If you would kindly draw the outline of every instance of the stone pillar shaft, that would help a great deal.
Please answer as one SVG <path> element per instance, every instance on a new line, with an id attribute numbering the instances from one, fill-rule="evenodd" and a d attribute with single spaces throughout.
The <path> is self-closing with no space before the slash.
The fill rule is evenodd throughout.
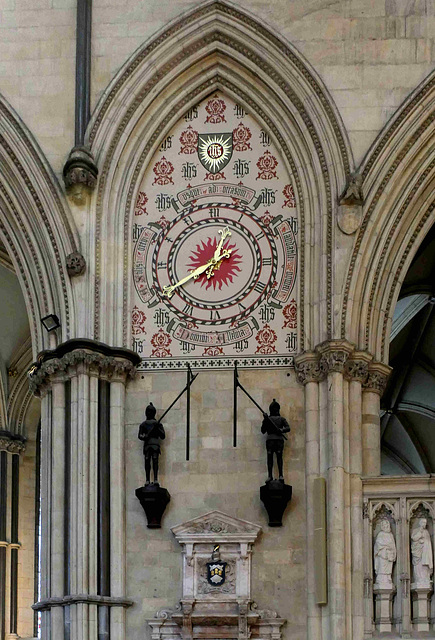
<path id="1" fill-rule="evenodd" d="M 305 385 L 307 526 L 308 639 L 361 640 L 364 636 L 364 577 L 362 497 L 362 477 L 368 465 L 373 470 L 380 458 L 379 436 L 375 443 L 373 426 L 379 418 L 379 397 L 386 383 L 389 367 L 380 363 L 372 363 L 372 356 L 366 352 L 356 351 L 353 345 L 343 340 L 333 340 L 317 346 L 315 351 L 302 354 L 295 359 L 298 380 Z M 313 479 L 323 477 L 327 482 L 328 603 L 322 611 L 313 596 L 313 571 L 314 553 L 312 532 L 314 524 L 311 513 L 313 501 Z M 364 451 L 370 462 L 364 466 Z M 364 411 L 370 409 L 368 419 Z"/>
<path id="2" fill-rule="evenodd" d="M 35 365 L 30 384 L 36 393 L 42 396 L 42 484 L 42 514 L 41 523 L 43 535 L 42 563 L 44 580 L 41 602 L 35 604 L 34 609 L 43 611 L 44 639 L 61 640 L 67 636 L 71 640 L 114 640 L 125 637 L 124 607 L 132 604 L 125 600 L 125 536 L 124 435 L 123 426 L 126 377 L 134 375 L 134 366 L 140 358 L 128 350 L 111 348 L 89 340 L 73 341 L 59 346 L 56 350 L 45 355 L 46 360 Z M 112 544 L 110 557 L 106 552 L 109 538 L 99 535 L 99 523 L 108 525 L 102 514 L 109 516 Z M 102 492 L 99 481 L 110 476 L 110 482 Z M 100 394 L 100 382 L 102 388 L 112 387 L 109 394 Z M 108 395 L 111 401 L 108 408 Z"/>

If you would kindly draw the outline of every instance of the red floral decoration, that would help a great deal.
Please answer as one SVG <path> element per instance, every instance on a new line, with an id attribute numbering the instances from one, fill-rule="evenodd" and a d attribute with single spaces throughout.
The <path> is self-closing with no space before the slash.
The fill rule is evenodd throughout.
<path id="1" fill-rule="evenodd" d="M 146 196 L 145 192 L 139 192 L 138 198 L 136 204 L 135 211 L 135 215 L 138 216 L 144 214 L 148 215 L 148 213 L 146 209 L 146 205 L 148 201 L 148 197 Z"/>
<path id="2" fill-rule="evenodd" d="M 213 181 L 220 180 L 226 180 L 226 178 L 223 172 L 219 172 L 215 174 L 207 173 L 205 177 L 205 180 L 209 180 Z"/>
<path id="3" fill-rule="evenodd" d="M 278 165 L 277 159 L 267 150 L 258 160 L 257 165 L 259 172 L 257 179 L 269 180 L 273 178 L 278 178 L 275 170 Z"/>
<path id="4" fill-rule="evenodd" d="M 233 130 L 233 149 L 240 152 L 245 151 L 253 149 L 252 148 L 249 141 L 252 136 L 250 129 L 241 123 Z"/>
<path id="5" fill-rule="evenodd" d="M 157 219 L 157 224 L 161 226 L 164 230 L 170 223 L 171 222 L 162 215 L 160 219 L 158 221 Z"/>
<path id="6" fill-rule="evenodd" d="M 267 210 L 261 217 L 261 221 L 264 226 L 269 226 L 274 216 Z"/>
<path id="7" fill-rule="evenodd" d="M 285 200 L 283 205 L 282 206 L 283 209 L 285 207 L 292 208 L 296 207 L 296 201 L 293 187 L 290 183 L 284 187 L 282 194 L 283 193 Z"/>
<path id="8" fill-rule="evenodd" d="M 296 328 L 297 318 L 297 307 L 296 302 L 293 298 L 289 304 L 284 307 L 283 313 L 285 320 L 284 324 L 281 328 L 289 328 L 293 329 Z"/>
<path id="9" fill-rule="evenodd" d="M 208 114 L 209 114 L 206 118 L 205 123 L 209 123 L 216 124 L 221 123 L 226 121 L 224 114 L 226 109 L 226 105 L 224 101 L 216 96 L 209 100 L 205 108 Z"/>
<path id="10" fill-rule="evenodd" d="M 224 355 L 223 349 L 222 347 L 214 346 L 210 346 L 206 348 L 205 347 L 203 355 L 213 356 Z"/>
<path id="11" fill-rule="evenodd" d="M 277 336 L 275 332 L 271 328 L 268 324 L 264 324 L 266 325 L 256 334 L 256 339 L 259 344 L 255 352 L 264 355 L 269 355 L 277 352 L 274 344 L 277 340 Z"/>
<path id="12" fill-rule="evenodd" d="M 192 154 L 196 152 L 198 143 L 198 132 L 196 131 L 189 125 L 187 129 L 181 133 L 179 140 L 181 144 L 181 149 L 179 154 Z"/>
<path id="13" fill-rule="evenodd" d="M 173 180 L 171 176 L 174 170 L 173 164 L 163 156 L 156 164 L 153 169 L 156 177 L 153 184 L 166 185 L 170 183 L 174 184 Z"/>
<path id="14" fill-rule="evenodd" d="M 167 357 L 171 357 L 169 346 L 172 341 L 168 333 L 167 335 L 162 328 L 151 338 L 151 344 L 154 348 L 152 351 L 151 356 L 162 358 Z"/>
<path id="15" fill-rule="evenodd" d="M 146 317 L 143 311 L 139 310 L 137 306 L 135 306 L 132 311 L 132 335 L 137 335 L 146 333 L 144 326 L 145 320 L 146 322 Z"/>

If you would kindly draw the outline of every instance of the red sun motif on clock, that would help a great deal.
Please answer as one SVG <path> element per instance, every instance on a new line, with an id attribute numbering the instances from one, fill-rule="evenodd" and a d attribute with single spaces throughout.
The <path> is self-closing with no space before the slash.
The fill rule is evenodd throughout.
<path id="1" fill-rule="evenodd" d="M 220 291 L 223 285 L 229 285 L 241 270 L 238 265 L 242 263 L 242 256 L 237 252 L 236 245 L 227 241 L 222 247 L 232 252 L 229 258 L 223 258 L 215 269 L 212 277 L 208 280 L 205 273 L 200 276 L 195 282 L 200 284 L 202 288 L 205 284 L 207 290 L 212 286 L 214 290 L 218 287 Z M 206 264 L 213 256 L 219 240 L 215 237 L 202 242 L 196 246 L 196 250 L 193 250 L 190 257 L 190 261 L 187 265 L 188 268 L 193 270 L 202 265 Z"/>

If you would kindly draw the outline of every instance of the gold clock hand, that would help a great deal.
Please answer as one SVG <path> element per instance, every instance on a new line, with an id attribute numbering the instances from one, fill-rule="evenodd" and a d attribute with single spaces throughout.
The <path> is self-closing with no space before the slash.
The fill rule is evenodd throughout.
<path id="1" fill-rule="evenodd" d="M 173 294 L 175 289 L 181 286 L 187 282 L 192 279 L 196 279 L 210 267 L 210 261 L 204 265 L 202 265 L 191 272 L 186 276 L 173 285 L 167 285 L 163 287 L 163 295 L 165 295 L 169 298 L 171 298 Z"/>
<path id="2" fill-rule="evenodd" d="M 217 232 L 221 234 L 221 238 L 217 246 L 213 257 L 216 262 L 219 258 L 218 257 L 222 248 L 225 238 L 231 236 L 231 233 L 228 227 L 225 227 L 222 231 L 222 229 Z"/>
<path id="3" fill-rule="evenodd" d="M 214 275 L 214 271 L 218 269 L 219 269 L 221 263 L 224 257 L 225 258 L 229 258 L 232 252 L 233 251 L 224 249 L 221 254 L 218 255 L 217 258 L 213 258 L 209 267 L 206 273 L 207 279 Z"/>

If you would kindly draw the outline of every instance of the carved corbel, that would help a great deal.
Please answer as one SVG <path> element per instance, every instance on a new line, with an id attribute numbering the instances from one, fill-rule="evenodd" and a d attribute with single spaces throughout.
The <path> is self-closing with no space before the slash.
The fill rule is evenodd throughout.
<path id="1" fill-rule="evenodd" d="M 361 223 L 362 217 L 363 193 L 362 195 L 362 177 L 358 174 L 352 174 L 348 176 L 346 187 L 339 201 L 337 219 L 337 223 L 341 231 L 347 235 L 353 234 L 359 227 Z"/>
<path id="2" fill-rule="evenodd" d="M 89 193 L 93 191 L 97 183 L 98 169 L 91 153 L 85 146 L 77 146 L 72 149 L 66 162 L 63 169 L 63 176 L 66 189 L 68 194 L 76 204 L 80 205 L 84 204 Z"/>

